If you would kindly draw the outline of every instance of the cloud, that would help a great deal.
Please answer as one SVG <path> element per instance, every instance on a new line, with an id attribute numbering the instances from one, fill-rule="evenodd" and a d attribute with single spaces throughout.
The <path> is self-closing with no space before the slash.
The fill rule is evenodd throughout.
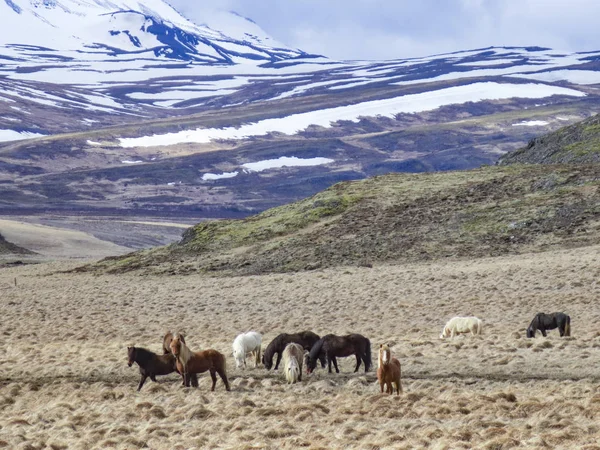
<path id="1" fill-rule="evenodd" d="M 477 0 L 353 0 L 307 0 L 292 2 L 276 0 L 213 0 L 210 7 L 234 11 L 253 20 L 275 39 L 289 46 L 337 59 L 390 59 L 428 55 L 445 52 L 493 46 L 545 46 L 567 51 L 586 51 L 600 49 L 600 27 L 596 24 L 600 13 L 600 3 L 596 0 Z M 201 22 L 206 7 L 197 7 L 197 0 L 171 0 L 170 2 L 192 20 Z"/>

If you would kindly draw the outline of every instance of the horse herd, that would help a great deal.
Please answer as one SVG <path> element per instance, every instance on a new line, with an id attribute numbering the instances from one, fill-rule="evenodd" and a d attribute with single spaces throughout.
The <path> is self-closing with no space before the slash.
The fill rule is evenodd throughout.
<path id="1" fill-rule="evenodd" d="M 277 370 L 283 359 L 284 377 L 289 384 L 301 381 L 304 365 L 308 375 L 316 369 L 318 362 L 331 373 L 333 366 L 339 374 L 337 358 L 355 355 L 356 361 L 354 372 L 358 372 L 362 362 L 366 373 L 372 367 L 371 344 L 368 338 L 356 333 L 343 336 L 328 334 L 322 337 L 310 331 L 305 331 L 293 334 L 281 333 L 270 342 L 261 357 L 262 336 L 258 332 L 251 331 L 237 336 L 233 342 L 233 357 L 238 368 L 246 367 L 246 360 L 249 355 L 256 368 L 261 361 L 267 370 L 271 370 L 275 359 L 274 369 Z M 193 352 L 186 346 L 184 334 L 167 332 L 163 339 L 163 354 L 158 354 L 140 347 L 128 347 L 128 365 L 138 364 L 141 377 L 137 391 L 141 389 L 148 377 L 155 382 L 157 376 L 177 372 L 182 376 L 182 385 L 198 387 L 197 374 L 209 371 L 212 381 L 211 391 L 215 390 L 218 374 L 229 392 L 230 387 L 226 371 L 226 356 L 214 349 Z M 393 394 L 394 387 L 398 396 L 402 392 L 401 379 L 401 366 L 399 360 L 393 357 L 388 345 L 380 344 L 377 375 L 381 392 Z M 537 313 L 527 329 L 526 336 L 532 338 L 538 330 L 546 337 L 546 331 L 558 328 L 561 336 L 570 336 L 570 316 L 558 312 L 553 314 Z M 447 322 L 439 338 L 453 337 L 459 334 L 479 335 L 482 331 L 482 321 L 476 317 L 454 317 Z"/>

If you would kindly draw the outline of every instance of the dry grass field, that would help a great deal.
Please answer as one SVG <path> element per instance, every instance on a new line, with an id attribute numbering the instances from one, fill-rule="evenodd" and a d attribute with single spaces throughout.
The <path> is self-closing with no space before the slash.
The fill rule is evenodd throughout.
<path id="1" fill-rule="evenodd" d="M 600 307 L 600 246 L 527 255 L 397 266 L 376 265 L 372 268 L 344 268 L 300 273 L 242 277 L 105 275 L 59 273 L 75 263 L 53 263 L 0 269 L 0 447 L 22 449 L 152 448 L 157 449 L 224 448 L 278 448 L 440 449 L 573 448 L 600 449 Z M 353 357 L 343 360 L 341 375 L 320 370 L 297 385 L 285 385 L 282 374 L 258 369 L 235 370 L 230 348 L 237 333 L 253 329 L 262 333 L 266 344 L 278 333 L 310 329 L 320 334 L 358 332 L 372 339 L 374 361 L 378 343 L 387 342 L 402 363 L 404 393 L 400 396 L 380 395 L 374 372 L 352 374 Z M 227 354 L 232 391 L 226 392 L 220 380 L 212 393 L 208 374 L 200 375 L 200 389 L 184 388 L 175 374 L 148 383 L 137 393 L 138 369 L 126 365 L 126 346 L 133 344 L 159 352 L 163 333 L 168 330 L 184 330 L 191 349 L 214 348 Z M 525 339 L 525 327 L 537 311 L 563 311 L 571 315 L 572 338 L 559 338 L 556 329 L 546 338 Z M 483 336 L 439 340 L 439 334 L 448 317 L 473 313 L 484 320 Z"/>

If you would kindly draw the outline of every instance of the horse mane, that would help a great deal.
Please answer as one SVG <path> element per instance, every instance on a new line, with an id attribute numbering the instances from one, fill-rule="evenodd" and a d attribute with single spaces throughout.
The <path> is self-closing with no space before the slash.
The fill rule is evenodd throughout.
<path id="1" fill-rule="evenodd" d="M 378 367 L 381 367 L 386 364 L 384 364 L 383 359 L 382 357 L 385 352 L 389 352 L 389 356 L 390 356 L 388 359 L 387 364 L 389 364 L 391 359 L 391 352 L 389 346 L 386 344 L 381 344 L 380 346 L 378 360 Z"/>
<path id="2" fill-rule="evenodd" d="M 182 338 L 182 334 L 176 333 L 173 338 L 173 341 L 178 340 L 180 349 L 179 354 L 175 357 L 182 363 L 185 372 L 187 369 L 187 365 L 189 361 L 192 356 L 192 352 L 187 346 Z"/>
<path id="3" fill-rule="evenodd" d="M 312 360 L 317 360 L 324 344 L 326 338 L 333 335 L 326 335 L 317 341 L 313 346 L 309 352 L 309 358 Z"/>
<path id="4" fill-rule="evenodd" d="M 287 337 L 287 333 L 281 333 L 272 340 L 264 351 L 263 356 L 265 362 L 265 366 L 269 366 L 272 365 L 272 360 L 275 353 L 278 352 L 281 345 L 282 340 Z"/>

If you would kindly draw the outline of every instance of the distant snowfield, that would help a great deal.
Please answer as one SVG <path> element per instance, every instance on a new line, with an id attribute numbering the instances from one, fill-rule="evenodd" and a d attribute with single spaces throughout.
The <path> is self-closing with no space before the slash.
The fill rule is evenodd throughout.
<path id="1" fill-rule="evenodd" d="M 120 138 L 120 145 L 125 148 L 138 147 L 165 146 L 183 143 L 207 143 L 215 140 L 242 139 L 253 136 L 265 135 L 272 132 L 278 132 L 290 135 L 295 134 L 311 125 L 317 125 L 330 128 L 333 122 L 343 120 L 358 121 L 360 117 L 379 116 L 392 117 L 400 113 L 415 113 L 435 109 L 445 105 L 486 100 L 496 100 L 516 97 L 521 98 L 541 98 L 557 95 L 580 97 L 587 95 L 579 90 L 541 84 L 506 84 L 494 82 L 481 82 L 387 99 L 364 102 L 356 104 L 301 113 L 279 118 L 268 119 L 235 127 L 188 130 L 178 132 L 133 138 Z"/>
<path id="2" fill-rule="evenodd" d="M 600 71 L 562 69 L 564 70 L 557 70 L 545 72 L 529 74 L 515 74 L 510 76 L 540 81 L 552 82 L 561 81 L 567 81 L 572 83 L 585 85 L 594 84 L 600 84 Z"/>
<path id="3" fill-rule="evenodd" d="M 252 163 L 241 164 L 245 172 L 261 172 L 265 170 L 286 167 L 308 167 L 328 164 L 334 162 L 333 159 L 321 157 L 307 158 L 290 157 L 282 156 L 282 157 L 275 159 L 264 160 Z M 226 172 L 220 174 L 208 173 L 204 174 L 201 178 L 205 181 L 232 178 L 238 175 L 238 171 Z"/>
<path id="4" fill-rule="evenodd" d="M 12 141 L 21 140 L 46 136 L 38 133 L 28 132 L 19 132 L 12 130 L 0 129 L 0 142 Z"/>
<path id="5" fill-rule="evenodd" d="M 549 124 L 549 122 L 540 120 L 536 120 L 532 121 L 525 121 L 517 123 L 512 124 L 512 126 L 530 126 L 528 127 L 537 126 L 544 126 Z"/>

